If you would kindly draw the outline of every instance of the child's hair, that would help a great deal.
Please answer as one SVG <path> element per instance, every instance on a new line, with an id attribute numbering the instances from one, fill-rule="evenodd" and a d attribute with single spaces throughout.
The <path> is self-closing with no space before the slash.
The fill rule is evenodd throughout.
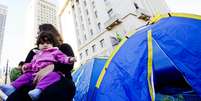
<path id="1" fill-rule="evenodd" d="M 57 46 L 59 44 L 56 39 L 53 35 L 54 34 L 50 31 L 43 31 L 39 32 L 39 37 L 38 35 L 36 45 L 39 46 L 39 44 L 44 43 L 49 43 L 53 45 L 53 47 Z"/>

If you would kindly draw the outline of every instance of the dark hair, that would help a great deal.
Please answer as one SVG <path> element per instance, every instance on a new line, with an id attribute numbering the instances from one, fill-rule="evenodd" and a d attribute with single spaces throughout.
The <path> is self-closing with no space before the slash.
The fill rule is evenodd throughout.
<path id="1" fill-rule="evenodd" d="M 20 61 L 18 65 L 18 66 L 22 66 L 26 63 L 24 61 Z"/>
<path id="2" fill-rule="evenodd" d="M 38 35 L 36 45 L 39 46 L 39 44 L 47 42 L 45 43 L 49 43 L 53 45 L 54 47 L 58 45 L 59 44 L 56 39 L 53 35 L 53 33 L 49 31 L 43 31 L 39 32 L 39 37 Z"/>
<path id="3" fill-rule="evenodd" d="M 54 37 L 56 37 L 56 39 L 60 45 L 61 43 L 62 45 L 63 41 L 62 36 L 61 36 L 55 27 L 51 24 L 48 24 L 47 23 L 39 25 L 39 32 L 44 31 L 51 31 L 52 32 Z M 39 33 L 38 32 L 38 34 L 39 34 Z"/>

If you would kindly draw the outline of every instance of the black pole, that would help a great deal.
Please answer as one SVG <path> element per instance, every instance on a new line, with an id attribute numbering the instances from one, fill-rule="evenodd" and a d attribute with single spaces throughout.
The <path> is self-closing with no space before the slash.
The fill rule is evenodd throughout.
<path id="1" fill-rule="evenodd" d="M 8 70 L 8 59 L 7 61 L 6 67 L 5 78 L 5 84 L 7 84 L 7 80 Z"/>

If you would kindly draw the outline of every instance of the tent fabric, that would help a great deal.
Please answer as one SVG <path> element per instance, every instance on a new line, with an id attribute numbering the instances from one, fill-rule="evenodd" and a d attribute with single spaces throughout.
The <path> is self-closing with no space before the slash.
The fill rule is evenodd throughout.
<path id="1" fill-rule="evenodd" d="M 200 44 L 201 32 L 200 28 L 201 26 L 201 20 L 192 19 L 188 18 L 174 17 L 163 19 L 156 23 L 162 26 L 155 26 L 155 29 L 153 29 L 153 35 L 154 39 L 158 44 L 160 47 L 167 55 L 176 66 L 177 68 L 182 74 L 186 79 L 187 81 L 196 92 L 200 95 L 201 95 L 201 77 L 200 73 L 201 69 L 201 60 L 199 59 L 201 56 L 201 48 L 199 44 Z M 163 30 L 156 30 L 161 27 L 164 27 Z"/>
<path id="2" fill-rule="evenodd" d="M 96 96 L 96 101 L 131 101 L 135 99 L 135 101 L 144 101 L 151 100 L 149 93 L 147 77 L 147 66 L 147 30 L 143 30 L 138 32 L 134 35 L 129 38 L 121 47 L 112 59 L 109 65 L 105 75 L 101 83 L 100 88 L 97 89 Z"/>
<path id="3" fill-rule="evenodd" d="M 180 71 L 187 81 L 191 86 L 199 95 L 201 94 L 200 69 L 201 62 L 200 57 L 201 48 L 199 44 L 201 40 L 200 41 L 201 35 L 201 20 L 191 18 L 172 16 L 173 17 L 164 18 L 144 29 L 139 31 L 129 38 L 121 47 L 112 59 L 103 78 L 99 87 L 96 92 L 96 101 L 103 101 L 101 100 L 107 101 L 111 100 L 126 101 L 133 101 L 131 100 L 140 101 L 147 101 L 151 100 L 148 87 L 147 74 L 147 58 L 148 53 L 147 48 L 147 31 L 152 29 L 152 36 L 155 41 L 169 58 L 171 62 L 176 68 L 176 69 Z"/>
<path id="4" fill-rule="evenodd" d="M 197 94 L 201 96 L 201 59 L 200 61 L 201 53 L 201 45 L 198 44 L 201 43 L 201 17 L 188 14 L 183 14 L 171 13 L 161 17 L 160 16 L 155 19 L 151 21 L 150 25 L 145 28 L 138 31 L 134 34 L 128 37 L 123 39 L 111 55 L 108 60 L 95 68 L 99 70 L 93 70 L 95 66 L 89 65 L 88 63 L 82 66 L 74 76 L 77 89 L 74 101 L 153 101 L 155 96 L 154 91 L 160 90 L 168 84 L 172 87 L 190 89 L 192 88 Z M 148 32 L 150 33 L 149 37 L 152 37 L 151 41 L 152 45 L 148 45 Z M 148 57 L 151 53 L 154 57 Z M 151 46 L 152 52 L 148 50 Z M 169 84 L 164 81 L 170 81 Z M 88 92 L 91 88 L 92 91 Z M 95 87 L 95 83 L 96 81 L 96 89 Z M 177 84 L 178 80 L 180 83 Z M 148 65 L 148 60 L 150 62 Z M 159 87 L 157 86 L 163 84 Z M 190 85 L 192 87 L 187 87 Z M 153 79 L 150 77 L 153 76 Z"/>
<path id="5" fill-rule="evenodd" d="M 76 93 L 74 99 L 76 101 L 91 101 L 93 97 L 93 95 L 95 91 L 95 85 L 99 75 L 102 69 L 103 68 L 106 61 L 106 59 L 100 58 L 96 58 L 89 60 L 86 64 L 82 65 L 74 74 L 73 72 L 73 79 L 75 83 L 76 87 Z"/>
<path id="6" fill-rule="evenodd" d="M 153 59 L 153 63 L 155 68 L 154 69 L 154 78 L 155 76 L 154 82 L 155 92 L 158 92 L 164 94 L 168 94 L 172 95 L 184 92 L 184 91 L 188 91 L 192 89 L 186 82 L 184 78 L 177 68 L 176 67 L 172 62 L 170 59 L 163 51 L 156 42 L 157 41 L 153 41 L 153 56 L 156 56 Z"/>

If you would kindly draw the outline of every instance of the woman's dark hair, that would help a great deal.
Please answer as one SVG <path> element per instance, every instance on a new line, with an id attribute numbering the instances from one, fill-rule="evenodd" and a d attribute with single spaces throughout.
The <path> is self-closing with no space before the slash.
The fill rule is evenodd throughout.
<path id="1" fill-rule="evenodd" d="M 54 47 L 58 45 L 59 44 L 56 39 L 53 35 L 53 33 L 49 31 L 43 31 L 39 32 L 39 37 L 38 35 L 36 45 L 39 46 L 39 44 L 44 43 L 49 43 L 53 45 Z"/>
<path id="2" fill-rule="evenodd" d="M 54 37 L 56 37 L 56 39 L 59 43 L 60 44 L 64 43 L 63 42 L 62 36 L 61 36 L 55 27 L 51 24 L 48 24 L 47 23 L 39 25 L 39 33 L 42 31 L 48 31 L 52 32 Z"/>

